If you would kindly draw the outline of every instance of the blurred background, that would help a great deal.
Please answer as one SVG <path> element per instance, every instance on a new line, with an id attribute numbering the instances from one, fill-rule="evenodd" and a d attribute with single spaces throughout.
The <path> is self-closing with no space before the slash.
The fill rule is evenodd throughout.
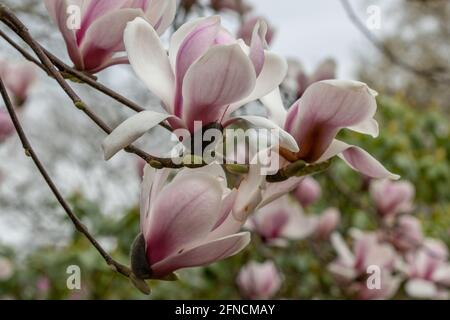
<path id="1" fill-rule="evenodd" d="M 322 77 L 361 80 L 379 92 L 377 119 L 380 125 L 380 138 L 374 139 L 350 132 L 341 133 L 345 141 L 362 147 L 376 157 L 391 171 L 399 174 L 414 186 L 413 206 L 408 213 L 418 219 L 423 237 L 437 239 L 447 247 L 450 243 L 450 139 L 450 2 L 445 0 L 298 1 L 288 0 L 249 0 L 238 10 L 223 9 L 212 1 L 190 1 L 181 1 L 176 23 L 215 13 L 223 17 L 225 25 L 237 34 L 251 17 L 264 17 L 273 29 L 270 49 L 290 59 L 289 75 L 282 87 L 286 108 L 303 93 L 304 87 Z M 210 266 L 181 271 L 179 282 L 151 282 L 152 296 L 145 297 L 124 278 L 110 270 L 89 243 L 75 231 L 31 162 L 24 154 L 16 135 L 0 140 L 0 299 L 233 299 L 248 296 L 236 280 L 242 266 L 251 261 L 273 261 L 280 276 L 280 283 L 271 295 L 276 298 L 309 299 L 344 299 L 357 297 L 338 281 L 328 266 L 336 259 L 336 253 L 329 240 L 318 241 L 309 236 L 281 247 L 267 245 L 264 238 L 255 233 L 252 243 L 242 254 Z M 138 201 L 141 169 L 138 159 L 123 152 L 109 162 L 104 162 L 100 146 L 105 135 L 76 109 L 50 78 L 36 68 L 37 77 L 19 111 L 23 125 L 39 155 L 64 195 L 94 235 L 117 260 L 127 263 L 130 245 L 139 229 Z M 381 228 L 377 200 L 370 188 L 370 182 L 337 160 L 327 172 L 315 176 L 321 191 L 310 204 L 300 203 L 306 216 L 318 216 L 328 208 L 336 208 L 341 214 L 334 228 L 345 236 L 355 229 L 373 232 Z M 17 14 L 38 41 L 63 60 L 70 64 L 62 37 L 49 18 L 42 1 L 25 0 L 3 1 Z M 99 74 L 99 81 L 150 110 L 159 104 L 127 65 L 111 67 Z M 79 94 L 114 127 L 133 113 L 113 100 L 81 84 L 71 84 Z M 67 269 L 71 264 L 80 266 L 82 274 L 82 290 L 69 290 L 66 285 Z M 25 60 L 4 41 L 0 40 L 0 59 L 2 64 L 17 64 Z M 147 150 L 155 149 L 161 140 L 144 138 L 138 143 Z M 412 298 L 402 284 L 389 298 Z M 438 282 L 439 292 L 447 292 L 450 284 Z M 172 32 L 172 28 L 162 37 L 167 40 Z M 14 37 L 3 24 L 0 29 Z"/>

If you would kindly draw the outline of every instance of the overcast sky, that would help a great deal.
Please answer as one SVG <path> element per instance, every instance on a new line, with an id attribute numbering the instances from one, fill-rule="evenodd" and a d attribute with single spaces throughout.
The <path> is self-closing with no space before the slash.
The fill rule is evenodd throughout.
<path id="1" fill-rule="evenodd" d="M 261 15 L 269 19 L 278 31 L 271 49 L 289 57 L 294 57 L 301 60 L 307 70 L 311 70 L 321 60 L 328 57 L 334 57 L 338 62 L 338 77 L 343 78 L 353 77 L 355 65 L 355 60 L 359 54 L 372 55 L 376 53 L 373 47 L 354 26 L 349 20 L 339 0 L 250 0 L 255 6 L 256 14 Z M 364 21 L 368 20 L 367 7 L 371 5 L 376 5 L 380 7 L 381 19 L 381 30 L 372 30 L 377 36 L 387 31 L 389 16 L 388 4 L 386 0 L 351 0 L 352 5 Z M 390 0 L 389 4 L 399 2 Z"/>

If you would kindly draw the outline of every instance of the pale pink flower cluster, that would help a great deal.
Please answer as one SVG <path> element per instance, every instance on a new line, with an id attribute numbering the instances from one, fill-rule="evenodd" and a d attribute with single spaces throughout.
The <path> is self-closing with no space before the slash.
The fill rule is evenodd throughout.
<path id="1" fill-rule="evenodd" d="M 353 242 L 353 250 L 348 249 L 347 245 L 339 234 L 333 234 L 332 242 L 339 256 L 328 268 L 349 295 L 362 299 L 387 299 L 393 297 L 399 290 L 402 283 L 406 294 L 413 298 L 448 299 L 450 291 L 450 265 L 447 246 L 439 240 L 425 237 L 423 233 L 420 220 L 410 214 L 413 207 L 414 187 L 407 181 L 394 182 L 386 181 L 373 181 L 370 188 L 374 204 L 381 219 L 382 223 L 376 232 L 365 232 L 358 230 L 352 230 Z M 370 267 L 375 267 L 381 270 L 379 288 L 371 287 L 369 282 L 373 274 Z"/>

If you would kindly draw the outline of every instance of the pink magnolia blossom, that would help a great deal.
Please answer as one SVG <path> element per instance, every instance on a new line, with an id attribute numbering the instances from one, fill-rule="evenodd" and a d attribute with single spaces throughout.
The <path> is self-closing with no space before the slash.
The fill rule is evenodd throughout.
<path id="1" fill-rule="evenodd" d="M 123 32 L 127 23 L 137 17 L 142 17 L 152 24 L 158 34 L 162 34 L 171 24 L 175 16 L 176 0 L 50 0 L 45 0 L 46 7 L 50 15 L 57 25 L 64 38 L 70 58 L 78 70 L 94 73 L 101 71 L 109 66 L 129 62 L 126 56 L 115 56 L 124 50 L 123 39 Z M 75 15 L 79 13 L 79 26 L 70 26 L 71 13 Z M 71 8 L 78 8 L 79 12 L 71 12 Z"/>
<path id="2" fill-rule="evenodd" d="M 431 239 L 427 239 L 422 247 L 416 251 L 408 253 L 406 257 L 406 264 L 405 271 L 409 279 L 405 286 L 405 290 L 409 296 L 417 298 L 444 299 L 448 299 L 450 286 L 450 264 L 448 260 L 448 250 L 445 244 L 437 240 Z"/>
<path id="3" fill-rule="evenodd" d="M 403 215 L 397 218 L 395 224 L 391 229 L 386 230 L 381 234 L 386 237 L 386 240 L 393 244 L 398 251 L 403 252 L 407 252 L 416 249 L 422 245 L 424 238 L 423 234 L 420 220 L 415 217 L 408 215 Z"/>
<path id="4" fill-rule="evenodd" d="M 336 229 L 339 223 L 341 218 L 339 210 L 335 208 L 328 208 L 318 216 L 317 221 L 316 227 L 314 231 L 314 235 L 316 239 L 323 240 L 327 240 L 335 229 Z"/>
<path id="5" fill-rule="evenodd" d="M 12 121 L 9 115 L 4 109 L 0 109 L 0 143 L 3 142 L 10 136 L 15 132 L 15 129 Z"/>
<path id="6" fill-rule="evenodd" d="M 393 296 L 396 292 L 400 283 L 400 279 L 393 274 L 397 259 L 395 251 L 389 244 L 384 243 L 380 243 L 376 235 L 371 233 L 364 234 L 355 232 L 353 247 L 353 251 L 350 250 L 340 235 L 336 233 L 331 236 L 332 243 L 338 255 L 337 259 L 328 266 L 329 270 L 340 284 L 351 294 L 355 294 L 358 299 L 387 299 Z M 376 266 L 381 270 L 380 288 L 370 288 L 367 282 L 368 277 L 371 275 L 369 267 Z"/>
<path id="7" fill-rule="evenodd" d="M 321 188 L 318 182 L 314 178 L 310 177 L 306 177 L 298 186 L 294 191 L 294 195 L 301 205 L 305 208 L 307 207 L 319 199 L 321 195 Z"/>
<path id="8" fill-rule="evenodd" d="M 235 220 L 231 212 L 232 205 L 237 190 L 229 190 L 226 185 L 225 173 L 219 165 L 211 165 L 197 170 L 185 169 L 180 171 L 172 181 L 167 183 L 170 169 L 156 170 L 147 165 L 142 186 L 140 209 L 141 213 L 141 231 L 145 245 L 145 249 L 141 253 L 145 258 L 144 271 L 132 264 L 133 270 L 138 276 L 145 278 L 164 279 L 178 269 L 197 266 L 203 266 L 229 257 L 237 253 L 247 246 L 250 240 L 250 234 L 246 232 L 239 232 L 242 223 Z M 144 257 L 138 256 L 136 261 L 142 261 Z"/>
<path id="9" fill-rule="evenodd" d="M 279 273 L 276 267 L 272 261 L 267 261 L 263 263 L 251 262 L 244 266 L 239 273 L 237 279 L 237 284 L 243 297 L 256 300 L 259 299 L 269 299 L 275 296 L 282 284 L 282 277 Z"/>
<path id="10" fill-rule="evenodd" d="M 370 194 L 380 215 L 384 217 L 396 215 L 400 213 L 407 213 L 412 210 L 415 191 L 414 187 L 409 181 L 400 181 L 381 180 L 377 181 L 373 181 L 370 186 Z"/>
<path id="11" fill-rule="evenodd" d="M 301 64 L 301 63 L 296 60 L 292 59 L 288 59 L 288 74 L 286 78 L 283 83 L 283 86 L 287 87 L 290 91 L 295 91 L 298 98 L 302 96 L 308 87 L 312 84 L 318 81 L 336 79 L 336 63 L 333 59 L 329 58 L 321 62 L 312 74 L 308 75 Z"/>
<path id="12" fill-rule="evenodd" d="M 289 111 L 284 124 L 284 129 L 296 139 L 300 151 L 296 153 L 288 152 L 281 153 L 289 161 L 303 160 L 309 163 L 323 162 L 337 155 L 341 158 L 353 169 L 373 178 L 388 178 L 396 179 L 400 178 L 384 168 L 382 164 L 375 159 L 367 152 L 359 147 L 347 144 L 335 138 L 339 131 L 345 128 L 374 137 L 378 137 L 378 124 L 374 118 L 377 106 L 375 98 L 376 93 L 365 84 L 357 81 L 335 80 L 327 80 L 314 83 L 308 87 L 301 99 L 294 103 Z"/>
<path id="13" fill-rule="evenodd" d="M 286 74 L 286 62 L 280 57 L 264 50 L 264 37 L 267 29 L 264 23 L 258 23 L 255 27 L 250 48 L 243 41 L 234 39 L 228 31 L 222 27 L 220 17 L 214 16 L 186 23 L 175 32 L 171 39 L 168 55 L 153 27 L 140 17 L 128 24 L 125 30 L 125 44 L 131 65 L 136 73 L 152 92 L 162 101 L 167 113 L 148 111 L 141 112 L 125 121 L 109 135 L 103 144 L 106 160 L 140 137 L 146 132 L 163 121 L 168 120 L 173 129 L 185 129 L 192 133 L 196 133 L 195 122 L 201 122 L 203 127 L 218 122 L 224 127 L 240 119 L 258 127 L 280 130 L 281 144 L 290 150 L 298 149 L 293 138 L 274 123 L 265 118 L 257 116 L 247 116 L 231 117 L 232 113 L 247 103 L 264 97 L 276 89 Z"/>
<path id="14" fill-rule="evenodd" d="M 273 39 L 275 33 L 273 27 L 269 25 L 268 20 L 261 17 L 249 17 L 245 19 L 237 33 L 237 37 L 243 39 L 247 45 L 251 45 L 253 34 L 254 29 L 258 22 L 263 21 L 267 26 L 267 31 L 264 39 L 268 45 L 270 45 Z"/>
<path id="15" fill-rule="evenodd" d="M 37 79 L 36 70 L 33 64 L 29 62 L 22 62 L 18 63 L 5 60 L 0 60 L 0 75 L 4 81 L 7 89 L 13 101 L 16 106 L 20 106 L 24 104 L 28 97 L 31 88 Z"/>
<path id="16" fill-rule="evenodd" d="M 317 220 L 312 216 L 306 216 L 299 205 L 290 200 L 289 196 L 285 195 L 260 209 L 251 216 L 246 223 L 246 227 L 260 236 L 264 242 L 270 245 L 283 246 L 287 244 L 286 240 L 297 240 L 306 238 L 314 232 L 317 226 Z"/>

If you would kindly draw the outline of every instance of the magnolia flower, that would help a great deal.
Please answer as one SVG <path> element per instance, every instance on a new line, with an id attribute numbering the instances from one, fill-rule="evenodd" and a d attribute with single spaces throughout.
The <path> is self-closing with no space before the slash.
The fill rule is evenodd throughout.
<path id="1" fill-rule="evenodd" d="M 412 297 L 419 298 L 444 299 L 448 299 L 449 295 L 450 281 L 450 264 L 448 261 L 448 251 L 446 245 L 436 240 L 428 239 L 423 246 L 415 252 L 407 254 L 406 259 L 407 265 L 405 271 L 409 279 L 405 286 L 406 293 Z"/>
<path id="2" fill-rule="evenodd" d="M 45 0 L 46 7 L 50 15 L 57 25 L 65 40 L 69 55 L 76 68 L 80 70 L 95 73 L 115 64 L 128 63 L 127 56 L 115 56 L 124 50 L 123 39 L 123 32 L 127 23 L 137 17 L 142 17 L 152 24 L 158 34 L 162 34 L 170 25 L 174 18 L 176 10 L 176 0 L 170 0 Z"/>
<path id="3" fill-rule="evenodd" d="M 386 238 L 386 240 L 393 244 L 397 250 L 405 252 L 416 249 L 422 245 L 424 238 L 423 234 L 420 220 L 415 217 L 407 215 L 402 215 L 396 220 L 395 224 L 392 229 L 387 231 L 383 232 L 383 234 Z"/>
<path id="4" fill-rule="evenodd" d="M 244 14 L 252 10 L 252 7 L 243 0 L 210 0 L 210 3 L 212 8 L 217 11 L 228 10 L 234 11 L 240 14 Z"/>
<path id="5" fill-rule="evenodd" d="M 6 139 L 14 133 L 15 129 L 14 125 L 8 113 L 4 109 L 0 109 L 0 143 L 4 142 Z"/>
<path id="6" fill-rule="evenodd" d="M 26 101 L 28 97 L 30 89 L 36 80 L 36 71 L 34 66 L 32 63 L 28 62 L 15 63 L 10 61 L 6 61 L 0 60 L 0 75 L 4 81 L 6 87 L 16 106 L 22 106 Z"/>
<path id="7" fill-rule="evenodd" d="M 325 80 L 336 79 L 336 62 L 332 59 L 326 59 L 320 63 L 314 72 L 310 75 L 307 74 L 300 62 L 293 59 L 288 59 L 288 73 L 286 78 L 283 83 L 283 86 L 287 87 L 290 91 L 295 91 L 298 98 L 302 96 L 307 88 L 312 84 L 319 81 Z"/>
<path id="8" fill-rule="evenodd" d="M 305 208 L 316 201 L 321 195 L 321 188 L 318 182 L 314 178 L 310 177 L 305 177 L 295 190 L 294 195 L 301 205 Z"/>
<path id="9" fill-rule="evenodd" d="M 335 138 L 339 131 L 345 128 L 374 137 L 378 137 L 378 124 L 374 118 L 377 106 L 375 98 L 376 93 L 363 83 L 354 81 L 336 80 L 327 80 L 314 83 L 308 87 L 301 99 L 294 103 L 287 115 L 283 128 L 296 139 L 300 151 L 296 153 L 281 150 L 281 154 L 289 161 L 303 160 L 308 163 L 323 162 L 337 155 L 343 159 L 351 168 L 373 178 L 387 178 L 398 179 L 399 177 L 386 170 L 381 164 L 362 148 L 344 143 Z"/>
<path id="10" fill-rule="evenodd" d="M 282 278 L 273 262 L 271 261 L 267 261 L 263 263 L 251 262 L 244 266 L 239 273 L 237 279 L 237 284 L 243 297 L 250 299 L 270 299 L 278 292 L 281 286 Z"/>
<path id="11" fill-rule="evenodd" d="M 317 239 L 322 240 L 327 240 L 331 234 L 336 228 L 340 222 L 340 212 L 335 208 L 329 208 L 318 216 L 317 219 L 316 227 L 314 231 L 314 235 Z"/>
<path id="12" fill-rule="evenodd" d="M 132 263 L 133 272 L 140 278 L 164 279 L 169 276 L 175 271 L 182 268 L 206 265 L 229 257 L 237 253 L 247 246 L 250 240 L 250 234 L 246 232 L 238 233 L 242 224 L 234 219 L 231 210 L 236 190 L 229 190 L 226 185 L 225 173 L 219 165 L 211 165 L 197 170 L 185 169 L 179 172 L 172 181 L 167 183 L 170 169 L 156 170 L 147 165 L 145 171 L 140 202 L 141 222 L 141 234 L 137 239 L 133 248 Z"/>
<path id="13" fill-rule="evenodd" d="M 246 223 L 246 227 L 260 236 L 264 242 L 270 245 L 284 246 L 287 244 L 286 240 L 297 240 L 306 238 L 315 231 L 317 224 L 316 218 L 304 215 L 298 204 L 291 202 L 287 194 L 260 209 L 251 216 Z"/>
<path id="14" fill-rule="evenodd" d="M 127 25 L 124 36 L 126 48 L 130 62 L 136 73 L 152 92 L 159 97 L 168 113 L 146 111 L 139 113 L 125 121 L 109 135 L 103 144 L 106 160 L 140 137 L 150 129 L 163 121 L 168 120 L 173 129 L 185 129 L 192 133 L 196 133 L 195 122 L 201 122 L 203 127 L 212 124 L 218 123 L 225 127 L 237 120 L 241 119 L 260 127 L 280 130 L 281 144 L 291 150 L 298 150 L 293 138 L 272 122 L 265 118 L 256 116 L 231 117 L 231 113 L 247 103 L 264 97 L 277 88 L 286 73 L 286 62 L 281 58 L 264 50 L 265 25 L 259 22 L 255 28 L 250 49 L 241 41 L 236 40 L 221 25 L 220 17 L 215 16 L 196 20 L 185 24 L 172 35 L 168 56 L 153 26 L 140 17 Z"/>
<path id="15" fill-rule="evenodd" d="M 334 233 L 331 238 L 332 243 L 338 255 L 337 259 L 328 266 L 329 270 L 340 284 L 351 293 L 356 295 L 359 299 L 387 299 L 394 295 L 398 288 L 399 284 L 399 279 L 393 275 L 394 268 L 397 259 L 395 251 L 389 244 L 379 243 L 376 234 L 370 234 L 354 233 L 353 253 L 347 246 L 339 234 Z M 370 287 L 368 281 L 369 276 L 372 274 L 371 267 L 377 267 L 381 271 L 380 276 L 379 287 Z"/>
<path id="16" fill-rule="evenodd" d="M 252 38 L 254 29 L 258 22 L 263 21 L 267 26 L 267 32 L 264 39 L 268 45 L 270 45 L 273 39 L 274 35 L 274 31 L 272 27 L 269 25 L 268 20 L 261 17 L 250 17 L 252 18 L 247 18 L 242 24 L 239 29 L 237 34 L 238 38 L 240 38 L 244 40 L 247 45 L 251 45 Z"/>
<path id="17" fill-rule="evenodd" d="M 391 216 L 401 213 L 407 213 L 412 210 L 415 191 L 414 187 L 409 181 L 399 181 L 395 182 L 387 180 L 382 180 L 378 181 L 373 181 L 370 186 L 370 194 L 380 215 L 384 217 Z"/>

